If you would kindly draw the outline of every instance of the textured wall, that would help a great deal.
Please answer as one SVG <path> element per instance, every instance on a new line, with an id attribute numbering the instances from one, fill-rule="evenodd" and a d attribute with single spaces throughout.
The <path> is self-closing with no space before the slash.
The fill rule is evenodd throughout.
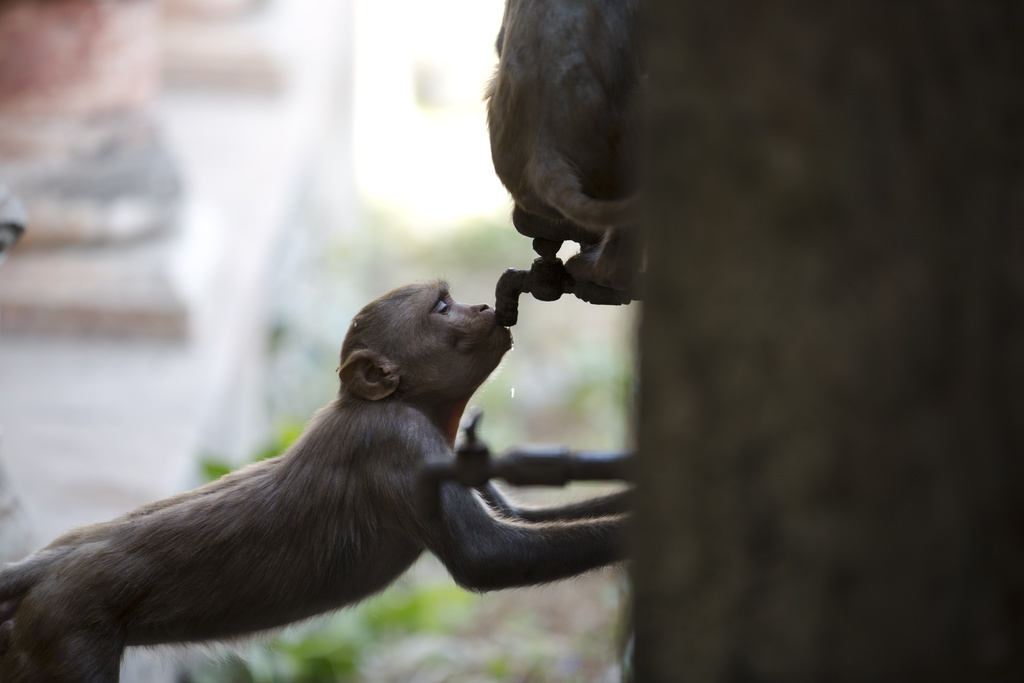
<path id="1" fill-rule="evenodd" d="M 1024 676 L 1024 511 L 1020 508 L 1024 443 L 1024 142 L 1020 69 L 1024 61 L 1024 19 L 1015 3 L 948 2 L 928 7 L 902 3 L 706 3 L 650 1 L 648 214 L 650 283 L 642 328 L 640 520 L 636 564 L 637 681 L 1021 680 Z"/>

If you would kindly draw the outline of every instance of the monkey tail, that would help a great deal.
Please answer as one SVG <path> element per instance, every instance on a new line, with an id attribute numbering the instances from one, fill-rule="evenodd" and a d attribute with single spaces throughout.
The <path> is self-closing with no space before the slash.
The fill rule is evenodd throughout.
<path id="1" fill-rule="evenodd" d="M 598 235 L 603 235 L 608 228 L 634 224 L 638 201 L 636 194 L 617 199 L 600 199 L 588 196 L 583 191 L 578 174 L 569 162 L 560 156 L 553 155 L 549 157 L 536 160 L 534 186 L 541 200 L 546 204 L 554 208 L 566 218 Z"/>

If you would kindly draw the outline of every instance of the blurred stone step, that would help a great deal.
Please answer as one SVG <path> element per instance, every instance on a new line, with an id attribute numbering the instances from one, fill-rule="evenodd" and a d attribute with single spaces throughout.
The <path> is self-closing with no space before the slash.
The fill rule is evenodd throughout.
<path id="1" fill-rule="evenodd" d="M 217 265 L 227 258 L 226 226 L 208 209 L 192 205 L 184 211 L 179 227 L 171 232 L 140 240 L 103 244 L 42 249 L 18 247 L 0 271 L 0 333 L 11 335 L 68 335 L 145 338 L 183 341 L 201 324 L 217 300 L 219 272 Z"/>

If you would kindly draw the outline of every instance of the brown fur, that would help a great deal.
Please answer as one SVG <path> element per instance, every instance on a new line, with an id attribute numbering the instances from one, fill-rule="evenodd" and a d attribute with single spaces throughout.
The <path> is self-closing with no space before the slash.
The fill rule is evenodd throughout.
<path id="1" fill-rule="evenodd" d="M 512 222 L 525 236 L 578 241 L 584 249 L 569 269 L 579 278 L 620 289 L 628 288 L 640 262 L 635 231 L 634 102 L 639 80 L 638 0 L 507 0 L 498 42 L 499 64 L 487 91 L 488 120 L 494 169 L 516 203 Z"/>
<path id="2" fill-rule="evenodd" d="M 420 516 L 414 504 L 414 477 L 424 463 L 452 458 L 453 427 L 471 395 L 494 369 L 511 344 L 509 332 L 495 323 L 493 309 L 454 303 L 443 283 L 402 287 L 366 306 L 353 321 L 342 348 L 339 397 L 316 414 L 300 439 L 282 456 L 248 466 L 198 489 L 146 505 L 112 521 L 71 530 L 38 553 L 0 571 L 0 680 L 10 683 L 45 681 L 117 681 L 124 647 L 223 639 L 276 627 L 351 604 L 390 585 L 426 549 L 438 556 L 459 584 L 475 591 L 535 584 L 565 577 L 621 559 L 622 516 L 602 516 L 624 511 L 625 496 L 610 496 L 567 507 L 533 511 L 515 507 L 489 486 L 476 493 L 449 483 L 443 487 L 439 520 Z"/>

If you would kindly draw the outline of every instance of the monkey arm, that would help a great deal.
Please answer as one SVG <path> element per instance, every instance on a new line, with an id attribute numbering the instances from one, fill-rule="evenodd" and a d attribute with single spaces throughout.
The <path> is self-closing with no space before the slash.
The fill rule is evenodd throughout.
<path id="1" fill-rule="evenodd" d="M 502 515 L 511 519 L 529 522 L 538 522 L 588 519 L 625 513 L 632 509 L 633 499 L 633 489 L 628 489 L 605 495 L 557 506 L 534 508 L 518 506 L 511 501 L 492 483 L 488 483 L 476 489 L 491 508 Z"/>
<path id="2" fill-rule="evenodd" d="M 494 517 L 481 503 L 472 491 L 447 482 L 443 485 L 440 520 L 423 522 L 422 538 L 428 549 L 442 561 L 457 583 L 468 589 L 481 591 L 539 584 L 570 577 L 620 560 L 625 557 L 625 536 L 628 518 L 624 516 L 604 517 L 585 520 L 526 523 Z"/>

